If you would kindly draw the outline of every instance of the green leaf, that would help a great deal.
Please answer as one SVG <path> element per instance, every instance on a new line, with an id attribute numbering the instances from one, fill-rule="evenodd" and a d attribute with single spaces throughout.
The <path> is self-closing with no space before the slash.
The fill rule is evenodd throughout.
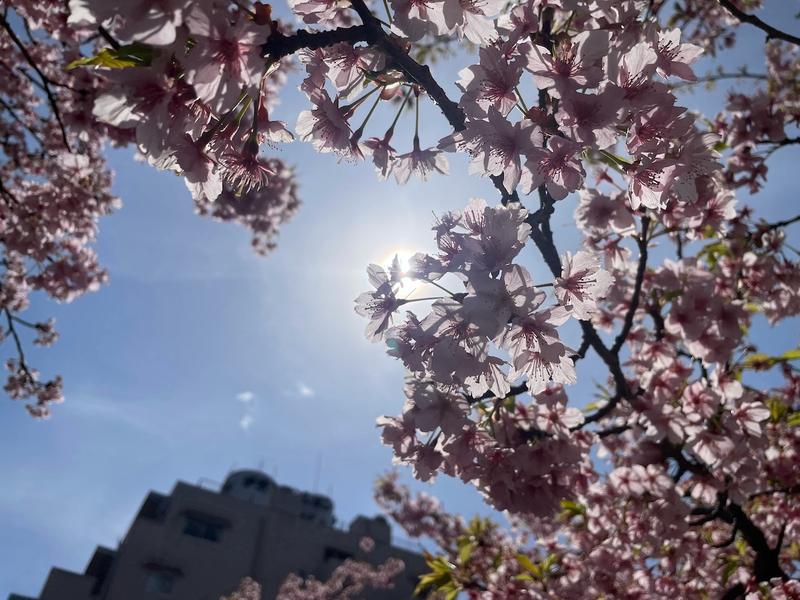
<path id="1" fill-rule="evenodd" d="M 465 544 L 459 548 L 458 558 L 459 564 L 463 565 L 467 564 L 470 558 L 472 553 L 477 545 L 477 542 L 470 542 Z"/>
<path id="2" fill-rule="evenodd" d="M 771 397 L 766 400 L 766 405 L 770 412 L 770 420 L 774 423 L 782 422 L 788 414 L 789 410 L 785 403 L 779 398 Z"/>
<path id="3" fill-rule="evenodd" d="M 795 427 L 800 426 L 800 412 L 794 412 L 787 418 L 787 423 L 789 427 Z"/>
<path id="4" fill-rule="evenodd" d="M 547 574 L 551 572 L 553 568 L 558 562 L 558 555 L 551 553 L 542 562 L 541 567 L 543 571 Z"/>
<path id="5" fill-rule="evenodd" d="M 134 67 L 147 66 L 151 64 L 154 54 L 154 49 L 141 43 L 132 43 L 134 44 L 125 45 L 115 49 L 111 48 L 105 48 L 93 56 L 81 58 L 71 62 L 66 69 L 71 70 L 79 67 L 88 66 L 93 66 L 102 68 L 117 69 L 122 69 Z"/>
<path id="6" fill-rule="evenodd" d="M 706 245 L 697 255 L 704 258 L 712 269 L 716 266 L 718 261 L 721 256 L 728 256 L 732 253 L 729 247 L 723 240 Z"/>
<path id="7" fill-rule="evenodd" d="M 778 356 L 772 356 L 762 353 L 753 353 L 749 355 L 744 359 L 743 364 L 744 368 L 756 370 L 767 370 L 780 363 L 795 360 L 800 360 L 800 348 L 789 350 Z"/>
<path id="8" fill-rule="evenodd" d="M 533 577 L 537 579 L 542 579 L 542 571 L 540 567 L 531 561 L 529 557 L 524 554 L 519 553 L 515 555 L 515 557 L 519 564 L 525 569 L 530 572 Z"/>
<path id="9" fill-rule="evenodd" d="M 457 587 L 453 586 L 450 590 L 446 592 L 445 596 L 445 600 L 455 600 L 457 597 L 459 593 L 460 589 Z"/>
<path id="10" fill-rule="evenodd" d="M 586 513 L 586 507 L 582 504 L 566 499 L 560 502 L 561 511 L 558 516 L 564 520 L 568 520 L 578 516 L 584 516 Z"/>
<path id="11" fill-rule="evenodd" d="M 723 585 L 727 584 L 731 576 L 735 571 L 738 567 L 738 561 L 734 559 L 728 561 L 725 565 L 722 574 L 722 579 Z"/>
<path id="12" fill-rule="evenodd" d="M 756 303 L 751 302 L 747 302 L 744 307 L 748 312 L 752 313 L 756 313 L 761 312 L 762 309 L 760 305 Z"/>
<path id="13" fill-rule="evenodd" d="M 800 359 L 800 348 L 789 350 L 781 354 L 781 358 L 785 360 L 796 360 Z"/>

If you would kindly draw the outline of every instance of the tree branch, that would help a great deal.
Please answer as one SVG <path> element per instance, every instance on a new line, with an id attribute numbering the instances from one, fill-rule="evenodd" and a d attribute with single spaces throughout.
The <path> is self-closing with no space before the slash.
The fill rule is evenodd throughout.
<path id="1" fill-rule="evenodd" d="M 734 520 L 734 524 L 739 530 L 744 538 L 755 553 L 754 575 L 759 582 L 776 578 L 787 579 L 787 575 L 780 566 L 779 559 L 780 547 L 774 548 L 770 547 L 764 534 L 758 526 L 747 516 L 739 505 L 731 502 L 725 512 L 731 515 Z"/>
<path id="2" fill-rule="evenodd" d="M 456 102 L 449 98 L 444 90 L 434 78 L 428 66 L 417 63 L 395 39 L 384 31 L 381 23 L 371 12 L 363 0 L 352 0 L 351 4 L 358 14 L 372 39 L 394 62 L 395 66 L 406 75 L 410 82 L 419 85 L 428 95 L 438 107 L 455 131 L 460 132 L 466 128 L 466 116 L 464 112 Z M 501 194 L 501 200 L 504 205 L 510 202 L 518 202 L 519 198 L 516 190 L 507 190 L 504 185 L 502 175 L 494 175 L 489 178 Z"/>
<path id="3" fill-rule="evenodd" d="M 43 73 L 36 62 L 30 54 L 22 41 L 16 34 L 4 16 L 0 14 L 0 24 L 6 31 L 23 56 L 42 80 L 43 89 L 49 102 L 55 118 L 60 128 L 63 142 L 67 150 L 71 152 L 71 148 L 68 139 L 67 133 L 58 108 L 58 102 L 50 87 L 51 80 Z"/>
<path id="4" fill-rule="evenodd" d="M 720 5 L 740 21 L 754 26 L 765 32 L 767 36 L 767 40 L 776 39 L 780 39 L 796 45 L 800 46 L 800 38 L 777 29 L 766 23 L 757 16 L 746 13 L 738 8 L 731 0 L 718 0 Z"/>
<path id="5" fill-rule="evenodd" d="M 788 219 L 772 223 L 768 223 L 764 225 L 766 231 L 772 230 L 790 225 L 800 221 L 800 214 L 795 216 Z"/>
<path id="6" fill-rule="evenodd" d="M 650 220 L 646 215 L 641 218 L 642 230 L 637 242 L 640 254 L 631 302 L 625 317 L 622 329 L 618 335 L 611 349 L 612 353 L 618 353 L 627 339 L 633 324 L 634 317 L 639 305 L 640 295 L 646 269 L 648 256 L 648 237 L 647 237 Z"/>
<path id="7" fill-rule="evenodd" d="M 575 430 L 581 429 L 584 426 L 593 422 L 599 421 L 614 410 L 619 402 L 623 398 L 618 388 L 618 391 L 603 406 L 593 413 L 585 417 L 583 423 L 570 429 Z M 617 428 L 612 428 L 609 430 L 604 431 L 612 431 Z M 606 432 L 604 437 L 611 434 Z"/>
<path id="8" fill-rule="evenodd" d="M 318 49 L 344 42 L 354 44 L 360 42 L 375 42 L 374 32 L 364 25 L 316 32 L 301 29 L 287 36 L 275 29 L 262 47 L 263 56 L 276 60 L 290 55 L 302 49 Z"/>
<path id="9" fill-rule="evenodd" d="M 719 73 L 711 73 L 697 78 L 693 81 L 685 81 L 672 84 L 668 86 L 670 90 L 675 90 L 685 88 L 704 83 L 713 83 L 724 80 L 734 80 L 749 79 L 762 81 L 766 81 L 769 77 L 765 74 L 759 73 L 752 73 L 745 71 L 730 73 L 725 72 Z"/>
<path id="10" fill-rule="evenodd" d="M 7 322 L 8 332 L 14 342 L 18 357 L 18 368 L 24 375 L 29 384 L 36 384 L 37 382 L 27 364 L 21 340 L 14 326 L 14 318 L 11 312 L 7 309 L 3 309 L 5 313 Z"/>
<path id="11" fill-rule="evenodd" d="M 494 399 L 503 400 L 523 393 L 528 390 L 526 382 L 512 387 L 506 396 L 499 398 L 493 393 L 489 391 L 480 396 L 475 397 L 465 394 L 464 396 L 468 404 L 472 404 L 486 400 Z"/>

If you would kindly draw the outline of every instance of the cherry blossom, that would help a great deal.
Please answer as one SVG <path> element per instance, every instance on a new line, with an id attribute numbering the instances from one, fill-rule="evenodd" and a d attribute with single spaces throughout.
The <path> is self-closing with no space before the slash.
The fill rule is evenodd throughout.
<path id="1" fill-rule="evenodd" d="M 573 256 L 568 252 L 562 259 L 563 269 L 560 277 L 556 279 L 555 286 L 556 295 L 563 306 L 570 307 L 574 315 L 579 319 L 589 319 L 593 312 L 597 311 L 597 301 L 605 295 L 614 280 L 608 272 L 600 268 L 597 257 L 585 251 L 580 251 Z"/>
<path id="2" fill-rule="evenodd" d="M 407 375 L 400 414 L 379 417 L 378 427 L 396 462 L 420 480 L 455 477 L 509 517 L 513 528 L 451 515 L 430 495 L 413 496 L 392 475 L 378 482 L 378 501 L 410 536 L 429 536 L 434 544 L 419 591 L 450 598 L 787 598 L 797 594 L 798 401 L 797 348 L 777 346 L 779 336 L 754 335 L 767 325 L 789 329 L 800 312 L 800 267 L 791 228 L 800 216 L 780 213 L 792 203 L 763 197 L 749 207 L 741 188 L 758 193 L 771 173 L 773 154 L 793 152 L 798 142 L 800 40 L 758 12 L 762 0 L 660 2 L 531 0 L 510 7 L 492 0 L 392 0 L 384 6 L 359 0 L 291 0 L 288 8 L 309 28 L 296 30 L 261 2 L 124 1 L 113 5 L 95 0 L 22 2 L 10 6 L 0 21 L 7 76 L 0 85 L 3 133 L 0 204 L 3 268 L 0 272 L 0 338 L 8 352 L 6 393 L 41 418 L 63 397 L 61 377 L 41 375 L 28 361 L 26 345 L 56 342 L 53 321 L 25 319 L 31 293 L 70 302 L 108 279 L 92 247 L 100 218 L 118 207 L 101 151 L 104 144 L 131 145 L 149 165 L 183 176 L 199 214 L 249 227 L 256 252 L 266 253 L 300 204 L 293 170 L 262 146 L 307 142 L 317 151 L 353 161 L 369 158 L 380 179 L 450 174 L 445 152 L 467 154 L 470 172 L 498 190 L 494 201 L 462 200 L 464 208 L 435 216 L 431 251 L 415 253 L 410 265 L 369 265 L 370 290 L 356 298 L 356 312 L 367 319 L 366 338 L 383 342 Z M 281 598 L 352 597 L 369 585 L 385 589 L 400 565 L 345 561 L 326 582 L 293 576 L 283 585 Z M 725 62 L 741 26 L 766 34 L 763 71 L 733 69 Z M 300 101 L 287 109 L 298 140 L 273 116 L 287 78 L 301 64 Z M 706 116 L 686 89 L 706 81 L 725 86 L 725 101 Z M 557 229 L 569 195 L 576 194 L 577 241 Z M 460 68 L 457 82 L 446 81 L 436 59 L 447 56 Z M 258 584 L 245 580 L 239 597 L 257 597 Z M 398 295 L 408 278 L 426 294 Z M 440 142 L 428 148 L 419 140 L 434 130 Z M 595 378 L 596 392 L 569 386 Z"/>
<path id="3" fill-rule="evenodd" d="M 529 192 L 543 184 L 553 199 L 560 200 L 566 197 L 568 193 L 579 189 L 582 183 L 585 172 L 577 156 L 582 148 L 580 144 L 564 138 L 553 136 L 548 141 L 546 149 L 538 148 L 530 152 L 525 165 L 527 169 L 523 176 L 522 185 L 524 191 Z"/>

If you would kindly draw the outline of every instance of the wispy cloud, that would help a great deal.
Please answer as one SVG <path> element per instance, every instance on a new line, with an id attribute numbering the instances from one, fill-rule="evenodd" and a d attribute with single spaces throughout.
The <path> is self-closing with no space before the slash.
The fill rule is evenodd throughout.
<path id="1" fill-rule="evenodd" d="M 248 431 L 254 423 L 257 396 L 253 391 L 246 390 L 236 394 L 236 400 L 242 404 L 243 411 L 239 421 L 240 428 L 244 431 Z"/>
<path id="2" fill-rule="evenodd" d="M 248 390 L 241 392 L 236 395 L 236 399 L 241 402 L 246 404 L 250 404 L 255 400 L 256 396 L 254 392 Z"/>
<path id="3" fill-rule="evenodd" d="M 302 381 L 297 383 L 297 392 L 300 396 L 305 397 L 312 397 L 316 395 L 316 393 L 314 389 L 309 386 Z"/>

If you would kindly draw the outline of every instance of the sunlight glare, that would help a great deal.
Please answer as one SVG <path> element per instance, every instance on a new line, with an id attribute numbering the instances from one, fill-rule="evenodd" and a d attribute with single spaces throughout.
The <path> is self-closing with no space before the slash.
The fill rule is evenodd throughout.
<path id="1" fill-rule="evenodd" d="M 410 266 L 410 259 L 416 252 L 401 247 L 393 250 L 381 259 L 379 264 L 388 270 L 391 266 L 396 255 L 401 269 L 404 272 L 408 270 Z M 398 292 L 399 297 L 408 298 L 420 296 L 420 292 L 424 292 L 425 285 L 408 277 L 402 277 L 400 281 L 400 286 Z"/>

